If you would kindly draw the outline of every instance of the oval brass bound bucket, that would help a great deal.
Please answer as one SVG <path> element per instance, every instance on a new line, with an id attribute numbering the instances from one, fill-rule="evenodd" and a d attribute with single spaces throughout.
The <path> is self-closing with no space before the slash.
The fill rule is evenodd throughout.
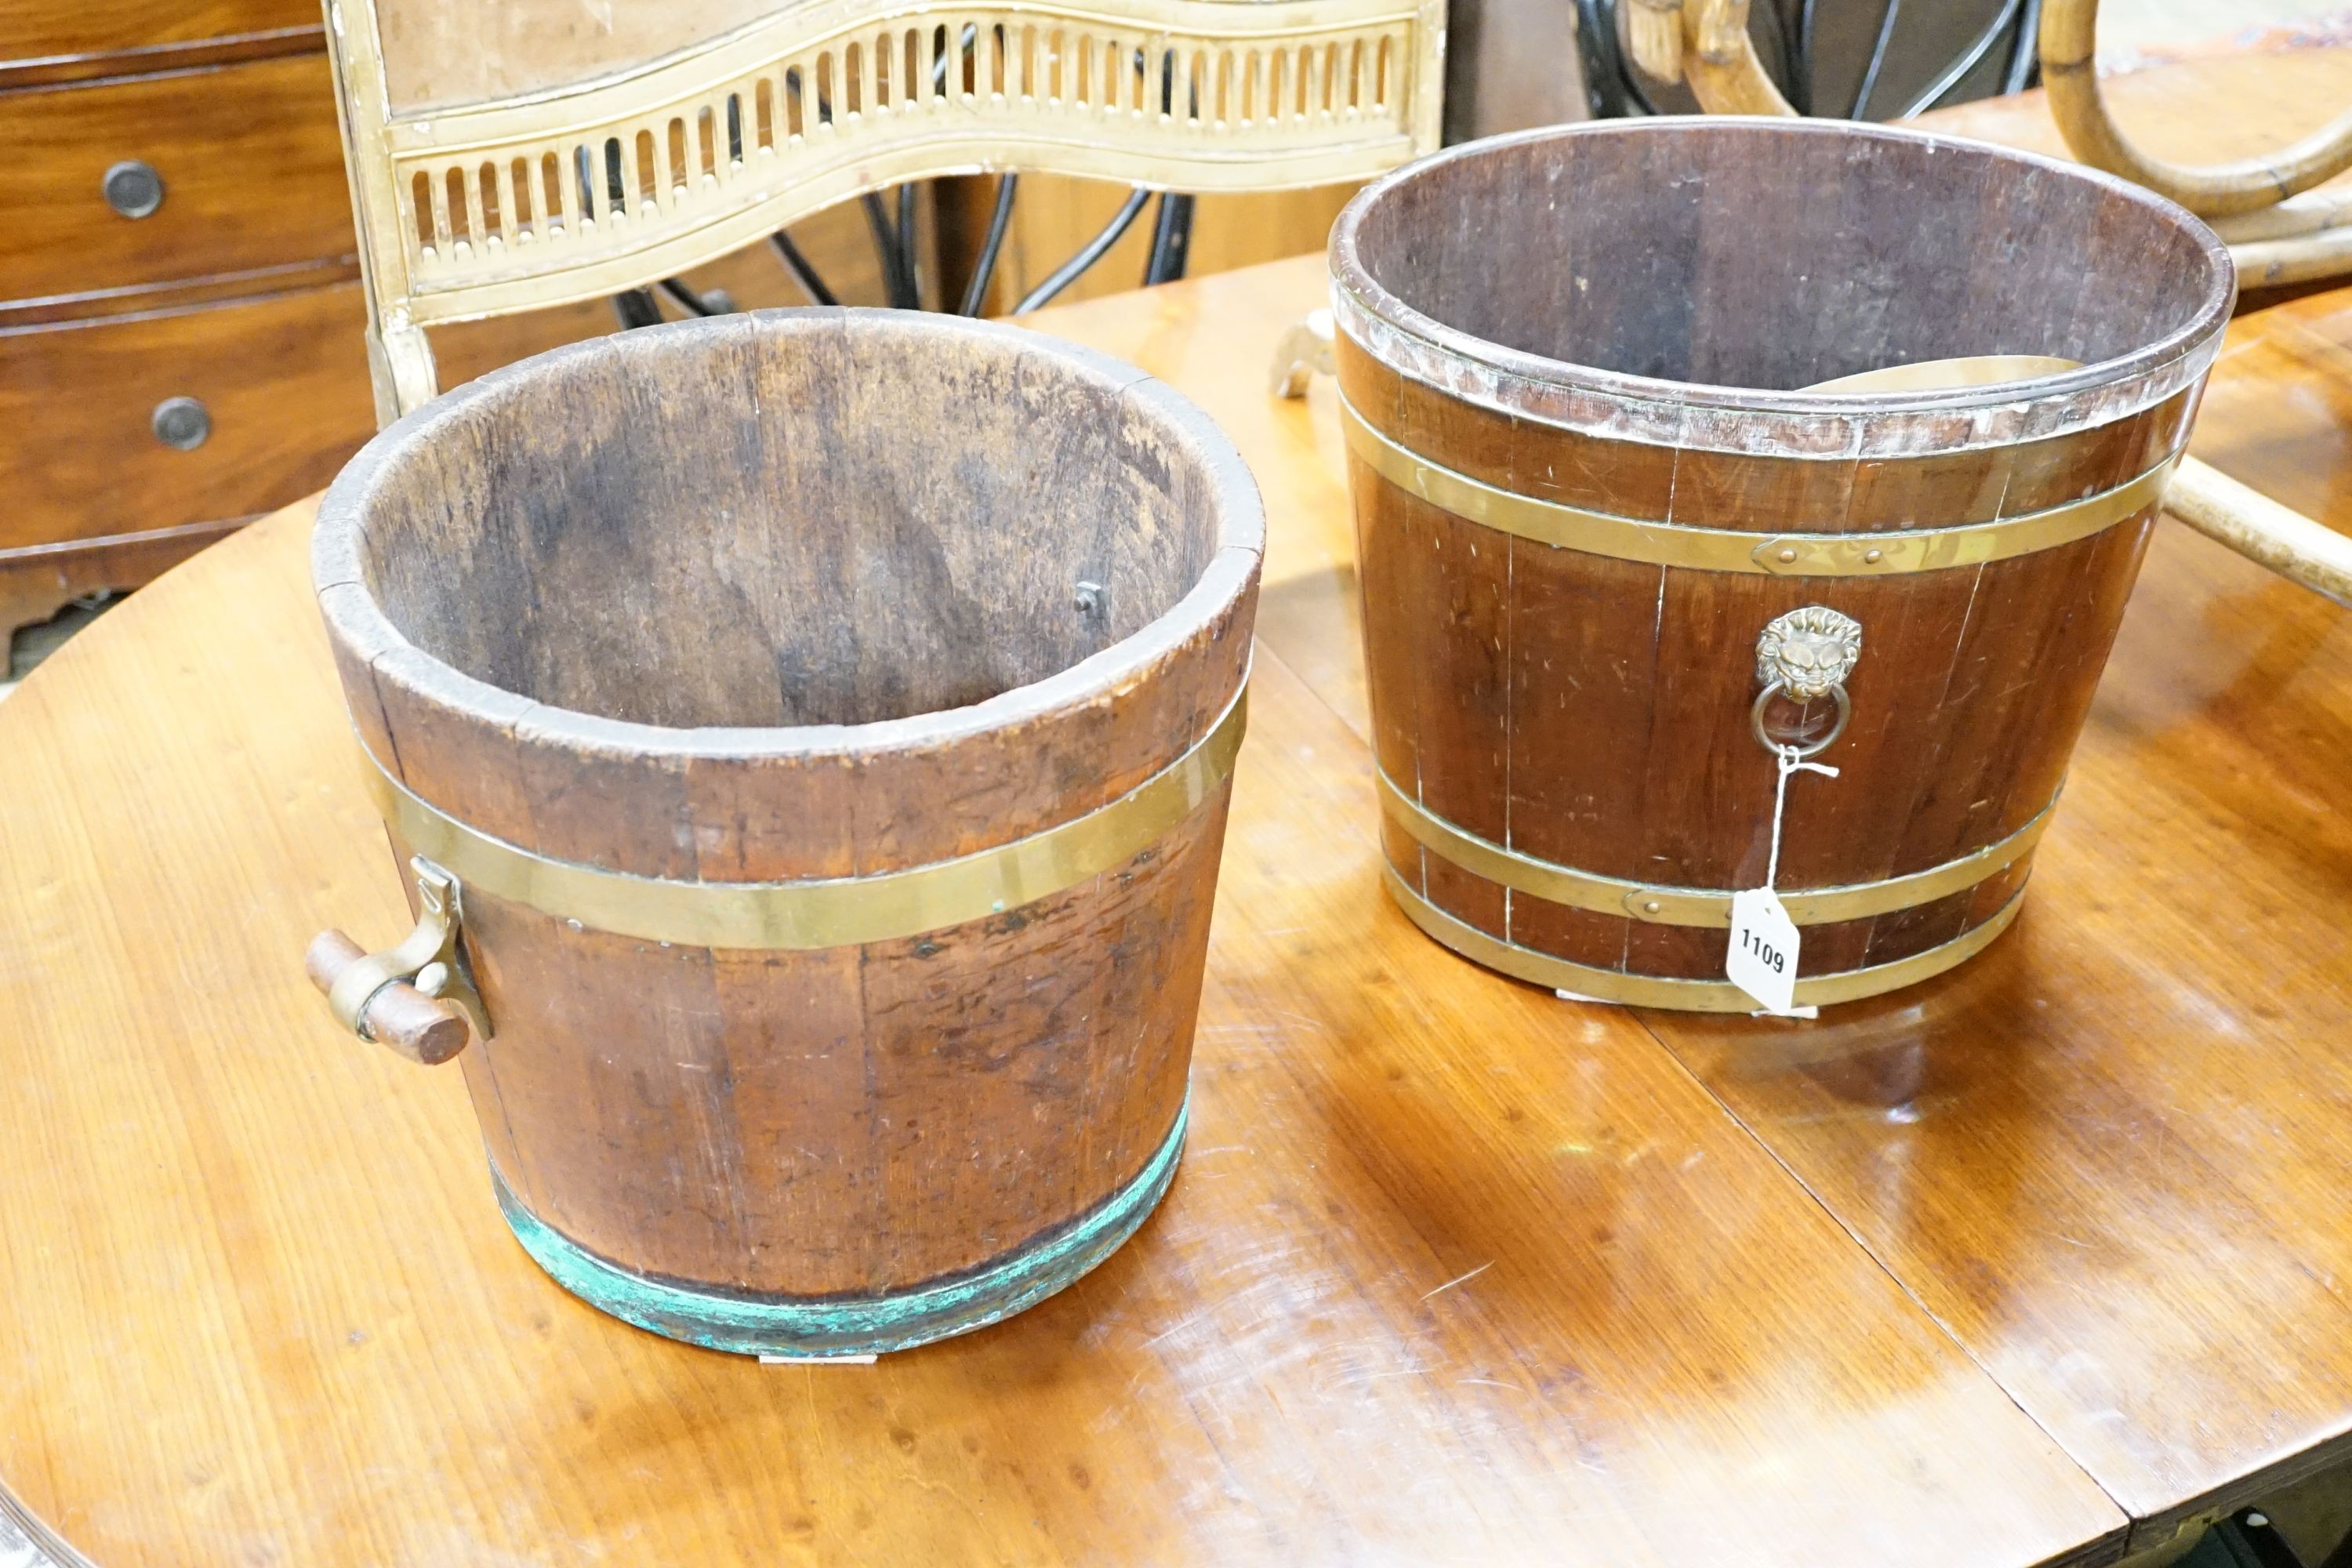
<path id="1" fill-rule="evenodd" d="M 1345 211 L 1332 237 L 1333 296 L 1391 893 L 1431 936 L 1490 966 L 1576 994 L 1659 1006 L 1747 1010 L 1758 1005 L 1726 979 L 1732 893 L 1766 883 L 1781 745 L 1839 772 L 1790 777 L 1776 886 L 1801 932 L 1797 1005 L 1864 997 L 1938 973 L 1982 949 L 2011 921 L 2231 304 L 2233 281 L 2221 244 L 2188 213 L 2116 180 L 2023 154 L 1885 128 L 1807 121 L 1671 120 L 1576 126 L 1461 146 L 1377 182 Z M 2046 356 L 2081 368 L 1994 385 L 1843 393 L 1815 384 L 1892 365 L 1986 355 Z"/>
<path id="2" fill-rule="evenodd" d="M 1166 1190 L 1183 1138 L 1188 1063 L 1246 674 L 1263 531 L 1255 488 L 1228 443 L 1186 403 L 1131 368 L 1019 330 L 912 314 L 828 310 L 723 317 L 564 348 L 457 390 L 384 431 L 341 475 L 320 511 L 315 573 L 368 781 L 417 891 L 417 934 L 382 954 L 323 937 L 313 964 L 344 1022 L 424 1061 L 461 1054 L 504 1212 L 526 1249 L 576 1294 L 645 1328 L 727 1351 L 820 1358 L 891 1351 L 988 1323 L 1070 1282 L 1129 1236 Z"/>

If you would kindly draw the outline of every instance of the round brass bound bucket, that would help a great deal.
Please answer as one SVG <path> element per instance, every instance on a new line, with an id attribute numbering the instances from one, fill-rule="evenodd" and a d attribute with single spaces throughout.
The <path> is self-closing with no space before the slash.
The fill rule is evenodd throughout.
<path id="1" fill-rule="evenodd" d="M 418 915 L 410 940 L 368 956 L 337 932 L 313 946 L 311 968 L 343 1024 L 424 1062 L 460 1056 L 505 1215 L 529 1253 L 577 1295 L 642 1327 L 721 1350 L 792 1357 L 857 1357 L 990 1323 L 1076 1279 L 1142 1224 L 1168 1185 L 1184 1135 L 1188 1065 L 1248 663 L 1263 531 L 1255 489 L 1227 441 L 1185 402 L 1132 368 L 1020 330 L 908 313 L 827 310 L 722 317 L 560 349 L 455 391 L 385 430 L 342 473 L 320 510 L 315 577 L 368 778 Z"/>
<path id="2" fill-rule="evenodd" d="M 2030 156 L 1909 132 L 1828 121 L 1696 119 L 1582 125 L 1466 144 L 1370 185 L 1343 214 L 1331 239 L 1337 365 L 1347 429 L 1390 891 L 1429 935 L 1488 966 L 1577 994 L 1657 1006 L 1748 1011 L 1759 1004 L 1726 976 L 1734 894 L 1772 883 L 1801 935 L 1795 1005 L 1857 999 L 1938 973 L 1984 948 L 2012 919 L 2233 300 L 2222 245 L 2186 211 L 2111 178 Z M 1864 372 L 1984 356 L 2032 356 L 1990 384 L 1822 388 Z M 1777 870 L 1770 865 L 1783 752 L 1838 772 L 1789 776 Z"/>

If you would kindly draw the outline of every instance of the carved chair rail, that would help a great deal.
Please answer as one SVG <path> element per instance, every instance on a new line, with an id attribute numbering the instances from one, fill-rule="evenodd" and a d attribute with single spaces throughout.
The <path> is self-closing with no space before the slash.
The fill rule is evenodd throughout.
<path id="1" fill-rule="evenodd" d="M 910 180 L 957 174 L 1043 171 L 1194 192 L 1299 187 L 1370 176 L 1437 145 L 1444 0 L 1123 0 L 974 6 L 894 3 L 797 5 L 648 64 L 571 85 L 467 105 L 400 110 L 388 101 L 375 5 L 359 0 L 332 16 L 347 142 L 374 311 L 373 347 L 394 415 L 432 395 L 434 375 L 417 328 L 634 289 L 759 239 L 822 207 Z"/>

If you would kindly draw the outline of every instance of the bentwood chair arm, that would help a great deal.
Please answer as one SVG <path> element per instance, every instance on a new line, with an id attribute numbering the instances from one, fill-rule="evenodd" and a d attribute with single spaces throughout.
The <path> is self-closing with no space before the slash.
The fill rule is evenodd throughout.
<path id="1" fill-rule="evenodd" d="M 2276 154 L 2200 169 L 2180 167 L 2143 155 L 2122 136 L 2101 99 L 2094 65 L 2096 0 L 2045 0 L 2038 40 L 2051 109 L 2071 148 L 2083 162 L 2140 183 L 2218 222 L 2244 284 L 2260 287 L 2352 272 L 2352 197 L 2308 189 L 2352 165 L 2352 111 Z M 1660 79 L 1686 81 L 1707 113 L 1794 114 L 1772 82 L 1747 36 L 1748 0 L 1631 0 L 1627 16 L 1628 50 L 1639 67 Z M 2168 489 L 2167 509 L 2186 523 L 2275 573 L 2339 603 L 2352 604 L 2352 539 L 2263 496 L 2194 458 L 2183 458 Z M 1286 343 L 1276 369 L 1277 384 L 1303 355 Z"/>
<path id="2" fill-rule="evenodd" d="M 2048 0 L 2042 17 L 2039 43 L 2050 110 L 2070 149 L 2081 161 L 2155 190 L 2210 219 L 2230 246 L 2242 288 L 2263 288 L 2325 279 L 2352 271 L 2352 198 L 2340 192 L 2312 189 L 2352 166 L 2352 110 L 2284 149 L 2257 157 L 2197 168 L 2175 164 L 2143 153 L 2124 135 L 2105 107 L 2095 64 L 2097 0 Z"/>
<path id="3" fill-rule="evenodd" d="M 1626 16 L 1630 53 L 1635 64 L 1662 81 L 1685 81 L 1705 112 L 1793 116 L 1798 112 L 1780 91 L 1757 54 L 1748 30 L 1749 0 L 1632 0 Z"/>
<path id="4" fill-rule="evenodd" d="M 2095 65 L 2097 0 L 2046 0 L 2039 38 L 2043 79 L 2052 113 L 2072 150 L 2082 161 L 2144 185 L 2209 218 L 2223 217 L 2271 206 L 2352 167 L 2352 111 L 2346 112 L 2301 140 L 2273 153 L 2235 162 L 2191 168 L 2152 157 L 2133 146 L 2109 115 L 2099 89 Z"/>
<path id="5" fill-rule="evenodd" d="M 2339 604 L 2352 606 L 2352 539 L 2256 491 L 2194 458 L 2183 457 L 2166 489 L 2164 508 L 2175 518 L 2281 576 Z"/>

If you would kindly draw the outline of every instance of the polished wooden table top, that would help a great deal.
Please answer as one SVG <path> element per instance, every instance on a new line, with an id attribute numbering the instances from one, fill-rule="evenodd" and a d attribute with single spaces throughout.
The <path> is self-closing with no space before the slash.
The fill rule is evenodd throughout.
<path id="1" fill-rule="evenodd" d="M 1200 1030 L 1192 1142 L 1164 1209 L 1127 1248 L 1071 1290 L 1008 1324 L 865 1367 L 764 1367 L 665 1342 L 597 1315 L 540 1274 L 499 1219 L 461 1083 L 340 1037 L 299 972 L 303 942 L 331 922 L 380 942 L 406 928 L 396 880 L 356 776 L 307 580 L 301 507 L 209 550 L 77 638 L 0 710 L 0 1475 L 44 1532 L 101 1564 L 1475 1561 L 1659 1564 L 2104 1562 L 2336 1456 L 2352 1413 L 2352 619 L 2174 526 L 2161 530 L 2021 921 L 1979 961 L 1936 984 L 1818 1021 L 1707 1020 L 1572 1004 L 1470 967 L 1421 937 L 1381 895 L 1339 430 L 1328 384 L 1278 405 L 1263 390 L 1271 343 L 1322 291 L 1313 258 L 1070 308 L 1046 324 L 1142 363 L 1201 402 L 1243 446 L 1266 493 L 1270 542 L 1251 734 L 1240 766 Z M 2209 400 L 2197 449 L 2296 505 L 2352 520 L 2352 293 L 2241 321 Z"/>

